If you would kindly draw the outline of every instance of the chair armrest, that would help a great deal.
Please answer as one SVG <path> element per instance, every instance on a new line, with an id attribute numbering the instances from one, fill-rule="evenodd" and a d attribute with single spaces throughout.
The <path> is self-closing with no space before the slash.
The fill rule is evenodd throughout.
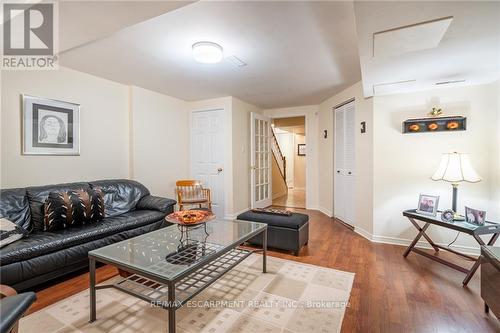
<path id="1" fill-rule="evenodd" d="M 5 297 L 0 300 L 0 333 L 7 333 L 11 331 L 16 325 L 19 320 L 25 313 L 34 302 L 36 300 L 36 296 L 34 292 L 26 292 L 17 295 Z"/>
<path id="2" fill-rule="evenodd" d="M 166 198 L 148 195 L 140 199 L 136 207 L 137 210 L 153 210 L 160 211 L 165 213 L 169 213 L 173 212 L 176 202 L 175 200 Z"/>

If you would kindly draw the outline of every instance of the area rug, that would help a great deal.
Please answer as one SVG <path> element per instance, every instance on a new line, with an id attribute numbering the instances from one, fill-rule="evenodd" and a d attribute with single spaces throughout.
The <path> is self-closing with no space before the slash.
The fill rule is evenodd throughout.
<path id="1" fill-rule="evenodd" d="M 177 332 L 184 333 L 241 333 L 245 332 L 260 333 L 298 333 L 309 332 L 324 333 L 339 332 L 348 302 L 354 278 L 352 273 L 289 261 L 268 256 L 268 273 L 262 273 L 262 256 L 254 253 L 176 312 Z M 89 311 L 89 294 L 87 290 L 45 308 L 21 319 L 19 332 L 48 333 L 81 332 L 98 333 L 104 332 L 135 333 L 167 332 L 167 311 L 114 289 L 97 290 L 97 322 L 88 323 Z"/>

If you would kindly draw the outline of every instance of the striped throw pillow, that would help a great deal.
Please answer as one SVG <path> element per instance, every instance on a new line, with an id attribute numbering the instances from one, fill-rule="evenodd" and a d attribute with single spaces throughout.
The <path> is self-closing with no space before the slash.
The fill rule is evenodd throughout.
<path id="1" fill-rule="evenodd" d="M 64 229 L 73 226 L 86 224 L 102 220 L 105 216 L 103 194 L 100 189 L 81 190 L 60 192 L 51 192 L 46 201 L 44 207 L 44 231 L 50 231 Z"/>

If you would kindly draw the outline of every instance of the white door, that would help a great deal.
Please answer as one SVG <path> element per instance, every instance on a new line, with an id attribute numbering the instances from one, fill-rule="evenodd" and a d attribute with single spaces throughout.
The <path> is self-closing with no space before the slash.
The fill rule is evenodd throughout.
<path id="1" fill-rule="evenodd" d="M 355 118 L 354 101 L 334 109 L 335 117 L 334 152 L 334 216 L 347 224 L 354 225 L 355 221 L 355 208 L 354 204 L 355 196 L 355 125 Z"/>
<path id="2" fill-rule="evenodd" d="M 252 112 L 251 117 L 251 204 L 252 208 L 262 208 L 270 206 L 272 203 L 271 160 L 271 145 L 270 118 Z"/>
<path id="3" fill-rule="evenodd" d="M 223 169 L 225 160 L 224 151 L 224 136 L 225 132 L 224 121 L 224 110 L 219 110 L 201 111 L 192 113 L 191 139 L 191 173 L 193 179 L 201 180 L 204 188 L 209 188 L 211 192 L 212 209 L 215 215 L 219 217 L 224 217 L 224 171 Z"/>
<path id="4" fill-rule="evenodd" d="M 335 114 L 334 149 L 334 162 L 335 166 L 334 168 L 335 172 L 334 177 L 334 216 L 340 220 L 345 221 L 345 196 L 344 189 L 345 185 L 344 154 L 344 114 L 343 110 L 336 109 Z"/>

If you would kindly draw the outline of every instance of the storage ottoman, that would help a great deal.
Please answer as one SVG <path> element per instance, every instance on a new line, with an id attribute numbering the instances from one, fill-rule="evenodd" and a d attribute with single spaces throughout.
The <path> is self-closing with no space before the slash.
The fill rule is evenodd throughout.
<path id="1" fill-rule="evenodd" d="M 293 251 L 294 255 L 298 255 L 301 248 L 308 243 L 309 229 L 309 216 L 305 214 L 294 213 L 290 216 L 272 214 L 256 212 L 250 210 L 241 214 L 237 218 L 238 220 L 242 220 L 266 223 L 268 226 L 267 237 L 268 241 L 267 243 L 268 247 L 284 250 Z M 261 233 L 248 241 L 249 244 L 262 245 L 263 240 Z"/>

